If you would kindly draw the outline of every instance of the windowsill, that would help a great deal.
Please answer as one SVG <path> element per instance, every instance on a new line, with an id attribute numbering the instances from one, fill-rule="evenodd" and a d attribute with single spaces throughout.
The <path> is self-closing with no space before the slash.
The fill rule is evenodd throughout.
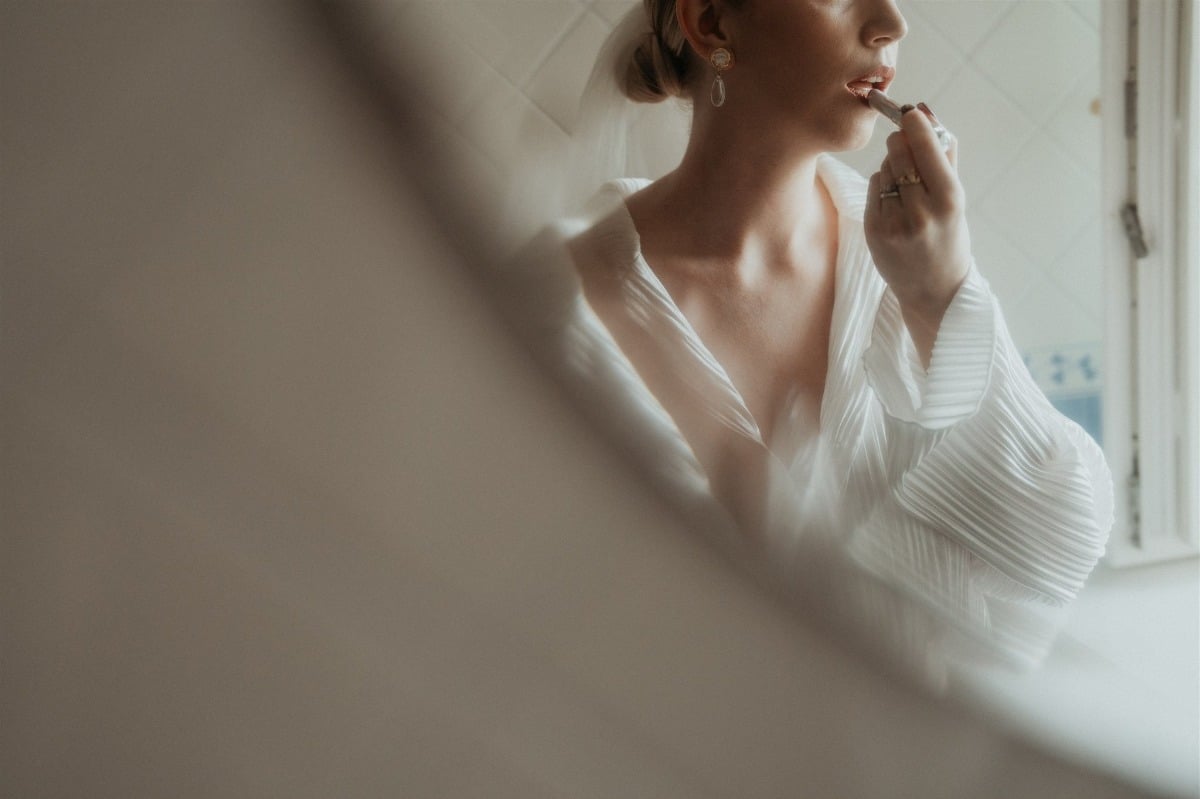
<path id="1" fill-rule="evenodd" d="M 1076 601 L 1069 621 L 1040 670 L 1023 675 L 996 669 L 976 669 L 960 676 L 962 692 L 1012 727 L 1069 757 L 1084 760 L 1149 789 L 1188 795 L 1200 794 L 1200 560 L 1192 558 L 1119 571 L 1100 565 Z"/>

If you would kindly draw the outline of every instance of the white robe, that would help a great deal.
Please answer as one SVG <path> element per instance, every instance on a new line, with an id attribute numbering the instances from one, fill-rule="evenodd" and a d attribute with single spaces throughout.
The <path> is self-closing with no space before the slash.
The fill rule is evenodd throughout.
<path id="1" fill-rule="evenodd" d="M 621 278 L 624 309 L 649 334 L 696 402 L 727 428 L 776 452 L 796 452 L 785 461 L 771 455 L 769 554 L 776 566 L 787 563 L 798 543 L 817 535 L 831 536 L 855 565 L 896 589 L 933 616 L 948 619 L 1013 662 L 1034 663 L 1043 655 L 1065 604 L 1075 596 L 1102 553 L 1112 519 L 1112 479 L 1098 446 L 1079 426 L 1056 411 L 1033 382 L 1008 333 L 996 301 L 974 264 L 943 318 L 928 370 L 923 369 L 894 297 L 874 267 L 862 230 L 866 180 L 840 162 L 823 156 L 817 172 L 835 201 L 839 219 L 835 295 L 827 374 L 817 431 L 795 429 L 802 415 L 785 413 L 766 442 L 741 396 L 640 254 L 638 234 L 622 200 L 647 184 L 645 180 L 616 180 L 600 190 L 591 217 L 564 221 L 546 231 L 521 257 L 527 305 L 534 294 L 536 334 L 577 388 L 623 432 L 626 445 L 638 450 L 676 497 L 715 514 L 705 473 L 682 434 L 583 297 L 564 245 L 586 230 L 592 251 Z"/>

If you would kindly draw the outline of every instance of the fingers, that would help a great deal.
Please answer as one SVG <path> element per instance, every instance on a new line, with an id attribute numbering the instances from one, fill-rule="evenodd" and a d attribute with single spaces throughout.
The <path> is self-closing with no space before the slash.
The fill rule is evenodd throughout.
<path id="1" fill-rule="evenodd" d="M 884 191 L 896 191 L 895 175 L 889 159 L 885 158 L 878 171 L 871 176 L 868 182 L 866 207 L 863 220 L 869 234 L 888 236 L 899 230 L 907 230 L 909 226 L 901 197 L 895 194 L 883 196 Z"/>
<path id="2" fill-rule="evenodd" d="M 881 164 L 879 172 L 880 178 L 880 190 L 882 191 L 885 187 L 889 188 L 895 186 L 895 171 L 892 167 L 890 158 L 885 158 Z"/>
<path id="3" fill-rule="evenodd" d="M 864 218 L 864 226 L 867 231 L 872 231 L 877 227 L 881 206 L 880 192 L 881 188 L 881 174 L 877 172 L 871 175 L 868 181 Z"/>
<path id="4" fill-rule="evenodd" d="M 958 139 L 952 134 L 948 132 L 945 134 L 949 139 L 949 145 L 945 151 L 945 153 L 956 175 L 958 170 Z"/>
<path id="5" fill-rule="evenodd" d="M 958 171 L 958 138 L 948 131 L 943 130 L 945 137 L 949 139 L 949 144 L 945 149 L 945 153 L 957 177 Z M 930 117 L 935 124 L 937 122 L 936 118 L 923 103 L 919 105 Z"/>
<path id="6" fill-rule="evenodd" d="M 897 190 L 896 177 L 897 173 L 892 166 L 889 158 L 885 158 L 881 165 L 879 173 L 880 182 L 879 191 Z M 884 197 L 880 196 L 879 201 L 881 214 L 888 215 L 902 209 L 901 200 L 897 197 Z"/>
<path id="7" fill-rule="evenodd" d="M 906 134 L 899 130 L 889 135 L 886 141 L 888 153 L 886 160 L 890 165 L 891 173 L 889 185 L 896 184 L 905 200 L 911 203 L 919 200 L 926 192 L 926 187 L 920 182 L 914 182 L 917 177 L 923 178 L 908 144 Z"/>
<path id="8" fill-rule="evenodd" d="M 957 159 L 956 143 L 952 141 L 951 149 L 955 151 L 952 157 L 943 152 L 928 115 L 919 110 L 903 114 L 901 121 L 901 129 L 904 135 L 907 156 L 926 184 L 930 194 L 939 197 L 957 197 L 959 189 L 952 159 Z M 893 158 L 894 165 L 899 166 L 893 154 L 889 136 L 889 157 Z"/>

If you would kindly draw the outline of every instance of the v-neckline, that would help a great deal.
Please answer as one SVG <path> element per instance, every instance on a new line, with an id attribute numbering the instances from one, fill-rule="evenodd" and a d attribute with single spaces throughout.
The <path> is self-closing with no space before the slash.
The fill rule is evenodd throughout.
<path id="1" fill-rule="evenodd" d="M 729 425 L 762 447 L 774 457 L 785 464 L 793 461 L 820 438 L 827 425 L 828 401 L 831 381 L 829 372 L 835 367 L 834 354 L 838 347 L 837 333 L 843 299 L 840 285 L 846 254 L 846 237 L 841 228 L 845 214 L 823 158 L 818 163 L 817 174 L 833 203 L 836 216 L 837 241 L 834 265 L 834 300 L 831 317 L 831 328 L 827 348 L 827 371 L 821 394 L 817 430 L 804 437 L 805 443 L 782 455 L 771 446 L 785 437 L 791 442 L 797 439 L 792 418 L 799 398 L 796 392 L 773 419 L 772 442 L 765 441 L 760 427 L 743 396 L 731 379 L 725 368 L 706 345 L 645 258 L 642 251 L 640 235 L 625 201 L 628 196 L 647 185 L 649 181 L 614 181 L 614 188 L 620 195 L 620 211 L 629 232 L 634 250 L 629 277 L 636 278 L 656 299 L 680 333 L 685 350 L 714 378 L 726 398 L 735 421 Z"/>

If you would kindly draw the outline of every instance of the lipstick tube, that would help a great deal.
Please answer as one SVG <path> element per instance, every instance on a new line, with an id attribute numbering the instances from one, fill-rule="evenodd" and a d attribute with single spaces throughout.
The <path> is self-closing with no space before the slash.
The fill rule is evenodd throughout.
<path id="1" fill-rule="evenodd" d="M 876 89 L 872 89 L 868 94 L 867 99 L 870 106 L 879 113 L 886 117 L 899 127 L 903 112 L 901 108 L 884 93 Z M 934 131 L 943 150 L 948 150 L 950 143 L 950 138 L 947 130 L 940 123 L 934 122 Z"/>

